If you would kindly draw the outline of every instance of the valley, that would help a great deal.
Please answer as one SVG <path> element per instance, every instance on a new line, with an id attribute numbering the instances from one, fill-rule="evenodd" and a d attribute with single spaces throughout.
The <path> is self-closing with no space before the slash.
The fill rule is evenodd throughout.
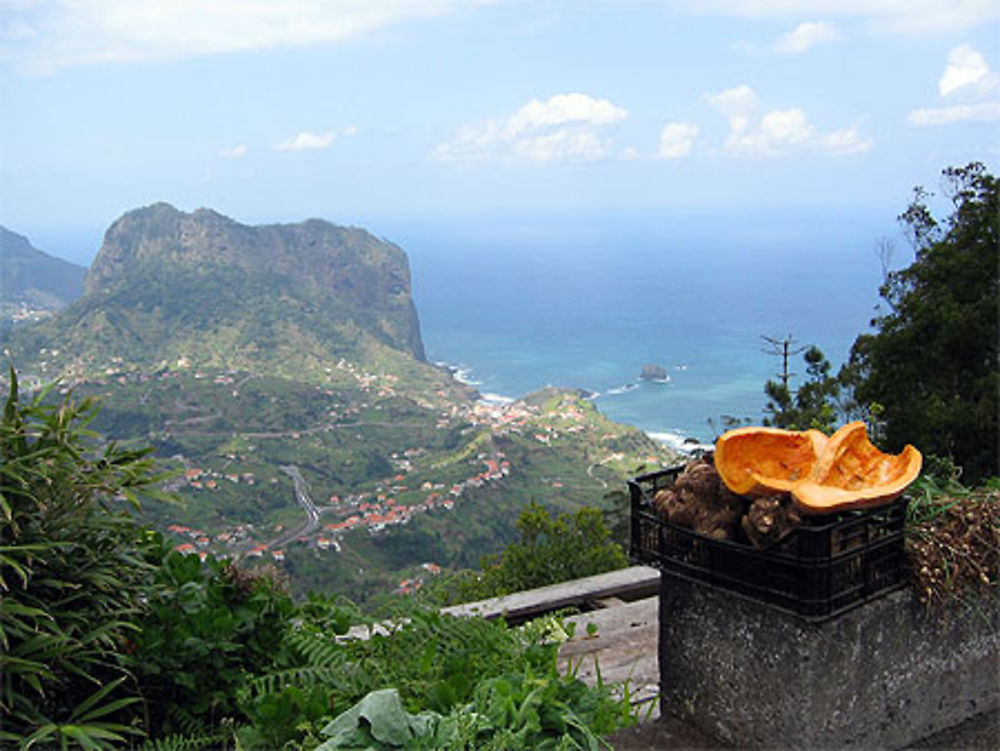
<path id="1" fill-rule="evenodd" d="M 606 494 L 623 489 L 625 476 L 675 462 L 678 456 L 636 428 L 611 422 L 579 390 L 549 388 L 511 402 L 487 401 L 446 368 L 426 363 L 404 251 L 364 232 L 313 220 L 296 225 L 246 227 L 205 208 L 188 215 L 164 203 L 127 213 L 112 225 L 86 280 L 84 295 L 38 323 L 19 325 L 1 334 L 4 374 L 13 366 L 24 390 L 57 384 L 52 395 L 97 398 L 103 407 L 92 426 L 103 438 L 133 447 L 151 446 L 170 478 L 163 486 L 177 501 L 146 500 L 140 518 L 167 535 L 181 552 L 277 566 L 288 575 L 294 589 L 338 592 L 360 601 L 419 586 L 422 578 L 447 569 L 479 567 L 482 555 L 498 552 L 516 535 L 515 522 L 529 500 L 558 512 L 586 505 L 612 508 Z"/>

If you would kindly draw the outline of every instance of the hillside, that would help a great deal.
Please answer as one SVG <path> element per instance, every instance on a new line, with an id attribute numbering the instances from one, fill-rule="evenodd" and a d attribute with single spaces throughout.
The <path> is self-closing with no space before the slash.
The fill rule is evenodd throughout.
<path id="1" fill-rule="evenodd" d="M 51 310 L 60 309 L 82 295 L 85 268 L 47 254 L 33 246 L 27 238 L 0 226 L 0 305 L 23 305 L 34 309 Z"/>
<path id="2" fill-rule="evenodd" d="M 425 362 L 405 252 L 365 232 L 314 220 L 299 224 L 251 228 L 204 209 L 188 214 L 159 203 L 127 214 L 110 226 L 81 299 L 46 321 L 6 334 L 3 367 L 14 364 L 25 387 L 61 378 L 60 392 L 100 398 L 104 408 L 92 427 L 112 440 L 153 447 L 162 465 L 176 473 L 167 487 L 183 504 L 147 503 L 142 515 L 182 550 L 273 562 L 285 568 L 296 587 L 340 592 L 362 600 L 442 568 L 478 566 L 482 554 L 498 551 L 515 535 L 514 522 L 529 499 L 559 510 L 606 503 L 605 494 L 624 488 L 623 478 L 641 468 L 670 464 L 676 457 L 636 428 L 610 422 L 579 391 L 551 389 L 509 404 L 487 403 L 445 369 Z"/>
<path id="3" fill-rule="evenodd" d="M 163 465 L 177 473 L 167 487 L 184 505 L 147 503 L 143 515 L 184 550 L 279 563 L 290 574 L 297 589 L 341 592 L 362 601 L 375 593 L 393 591 L 402 579 L 418 579 L 437 567 L 478 567 L 481 555 L 499 550 L 515 536 L 514 524 L 524 504 L 533 499 L 556 511 L 611 503 L 604 495 L 624 488 L 623 478 L 641 468 L 670 465 L 677 457 L 636 428 L 611 422 L 578 392 L 555 388 L 506 405 L 494 405 L 455 394 L 430 401 L 392 375 L 380 375 L 341 361 L 328 385 L 321 386 L 255 373 L 164 371 L 157 373 L 120 371 L 76 384 L 76 394 L 100 397 L 104 407 L 94 427 L 105 435 L 153 446 Z"/>
<path id="4" fill-rule="evenodd" d="M 362 230 L 311 220 L 294 225 L 246 226 L 205 208 L 187 214 L 163 202 L 127 213 L 111 225 L 85 281 L 85 294 L 53 320 L 13 337 L 7 345 L 20 367 L 42 369 L 75 377 L 94 375 L 122 363 L 142 367 L 173 367 L 178 364 L 235 369 L 267 368 L 271 372 L 297 377 L 318 375 L 328 363 L 343 357 L 356 362 L 373 362 L 398 373 L 423 360 L 424 351 L 410 289 L 409 262 L 401 249 Z"/>

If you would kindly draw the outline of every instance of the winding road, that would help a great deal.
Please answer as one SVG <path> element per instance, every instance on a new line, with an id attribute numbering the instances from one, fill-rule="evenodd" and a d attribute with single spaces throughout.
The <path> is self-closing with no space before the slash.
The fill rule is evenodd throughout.
<path id="1" fill-rule="evenodd" d="M 280 549 L 289 542 L 314 531 L 318 525 L 321 512 L 309 496 L 308 491 L 308 485 L 302 476 L 297 466 L 293 465 L 283 465 L 279 468 L 293 479 L 296 502 L 302 507 L 306 514 L 306 519 L 294 527 L 284 532 L 277 538 L 269 542 L 268 546 L 270 550 Z"/>

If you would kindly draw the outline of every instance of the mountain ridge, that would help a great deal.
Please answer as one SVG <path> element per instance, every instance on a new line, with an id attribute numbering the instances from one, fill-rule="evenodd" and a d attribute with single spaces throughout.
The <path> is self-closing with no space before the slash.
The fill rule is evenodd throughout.
<path id="1" fill-rule="evenodd" d="M 538 498 L 555 511 L 612 503 L 603 496 L 641 467 L 670 465 L 676 456 L 634 427 L 612 423 L 581 393 L 552 388 L 504 405 L 489 404 L 445 369 L 425 362 L 405 252 L 365 231 L 311 219 L 297 224 L 248 227 L 206 208 L 188 214 L 162 202 L 126 213 L 109 227 L 81 298 L 49 319 L 0 334 L 0 388 L 9 363 L 26 390 L 58 379 L 58 392 L 97 398 L 105 405 L 91 427 L 101 435 L 129 446 L 152 446 L 158 461 L 174 473 L 167 489 L 183 501 L 181 505 L 148 502 L 141 511 L 144 520 L 170 536 L 177 548 L 246 559 L 267 557 L 285 568 L 295 585 L 346 593 L 358 599 L 389 592 L 427 566 L 469 567 L 510 540 L 524 501 Z"/>
<path id="2" fill-rule="evenodd" d="M 0 302 L 13 303 L 23 303 L 51 310 L 61 308 L 83 295 L 83 284 L 87 269 L 44 252 L 33 246 L 28 238 L 0 225 Z"/>
<path id="3" fill-rule="evenodd" d="M 78 375 L 103 368 L 111 361 L 160 366 L 184 363 L 236 369 L 263 369 L 298 377 L 344 358 L 400 371 L 426 360 L 412 294 L 408 259 L 402 249 L 361 229 L 341 227 L 317 218 L 295 224 L 245 225 L 207 208 L 187 213 L 161 202 L 124 213 L 108 227 L 101 247 L 85 279 L 83 296 L 51 319 L 20 333 L 11 341 L 20 361 L 32 361 L 41 348 L 61 350 L 63 361 L 50 364 L 49 370 Z"/>

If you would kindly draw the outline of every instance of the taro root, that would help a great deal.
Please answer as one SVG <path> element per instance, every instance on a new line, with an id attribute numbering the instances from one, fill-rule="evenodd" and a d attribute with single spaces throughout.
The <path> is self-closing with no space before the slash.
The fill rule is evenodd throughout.
<path id="1" fill-rule="evenodd" d="M 673 488 L 660 490 L 653 499 L 658 512 L 675 525 L 690 528 L 699 533 L 718 539 L 732 539 L 744 510 L 744 500 L 728 491 L 721 483 L 710 458 L 691 461 L 676 478 Z"/>
<path id="2" fill-rule="evenodd" d="M 683 471 L 677 478 L 674 485 L 674 491 L 685 500 L 709 501 L 718 494 L 719 482 L 719 477 L 713 465 L 705 460 L 700 459 L 688 463 Z"/>
<path id="3" fill-rule="evenodd" d="M 742 529 L 753 546 L 762 550 L 767 549 L 784 540 L 802 521 L 798 511 L 791 503 L 788 494 L 776 494 L 754 500 L 741 523 Z"/>
<path id="4" fill-rule="evenodd" d="M 658 492 L 654 498 L 654 505 L 659 513 L 666 518 L 673 524 L 685 527 L 692 527 L 697 510 L 698 502 L 689 495 L 686 501 L 677 493 L 669 489 L 663 489 Z"/>

